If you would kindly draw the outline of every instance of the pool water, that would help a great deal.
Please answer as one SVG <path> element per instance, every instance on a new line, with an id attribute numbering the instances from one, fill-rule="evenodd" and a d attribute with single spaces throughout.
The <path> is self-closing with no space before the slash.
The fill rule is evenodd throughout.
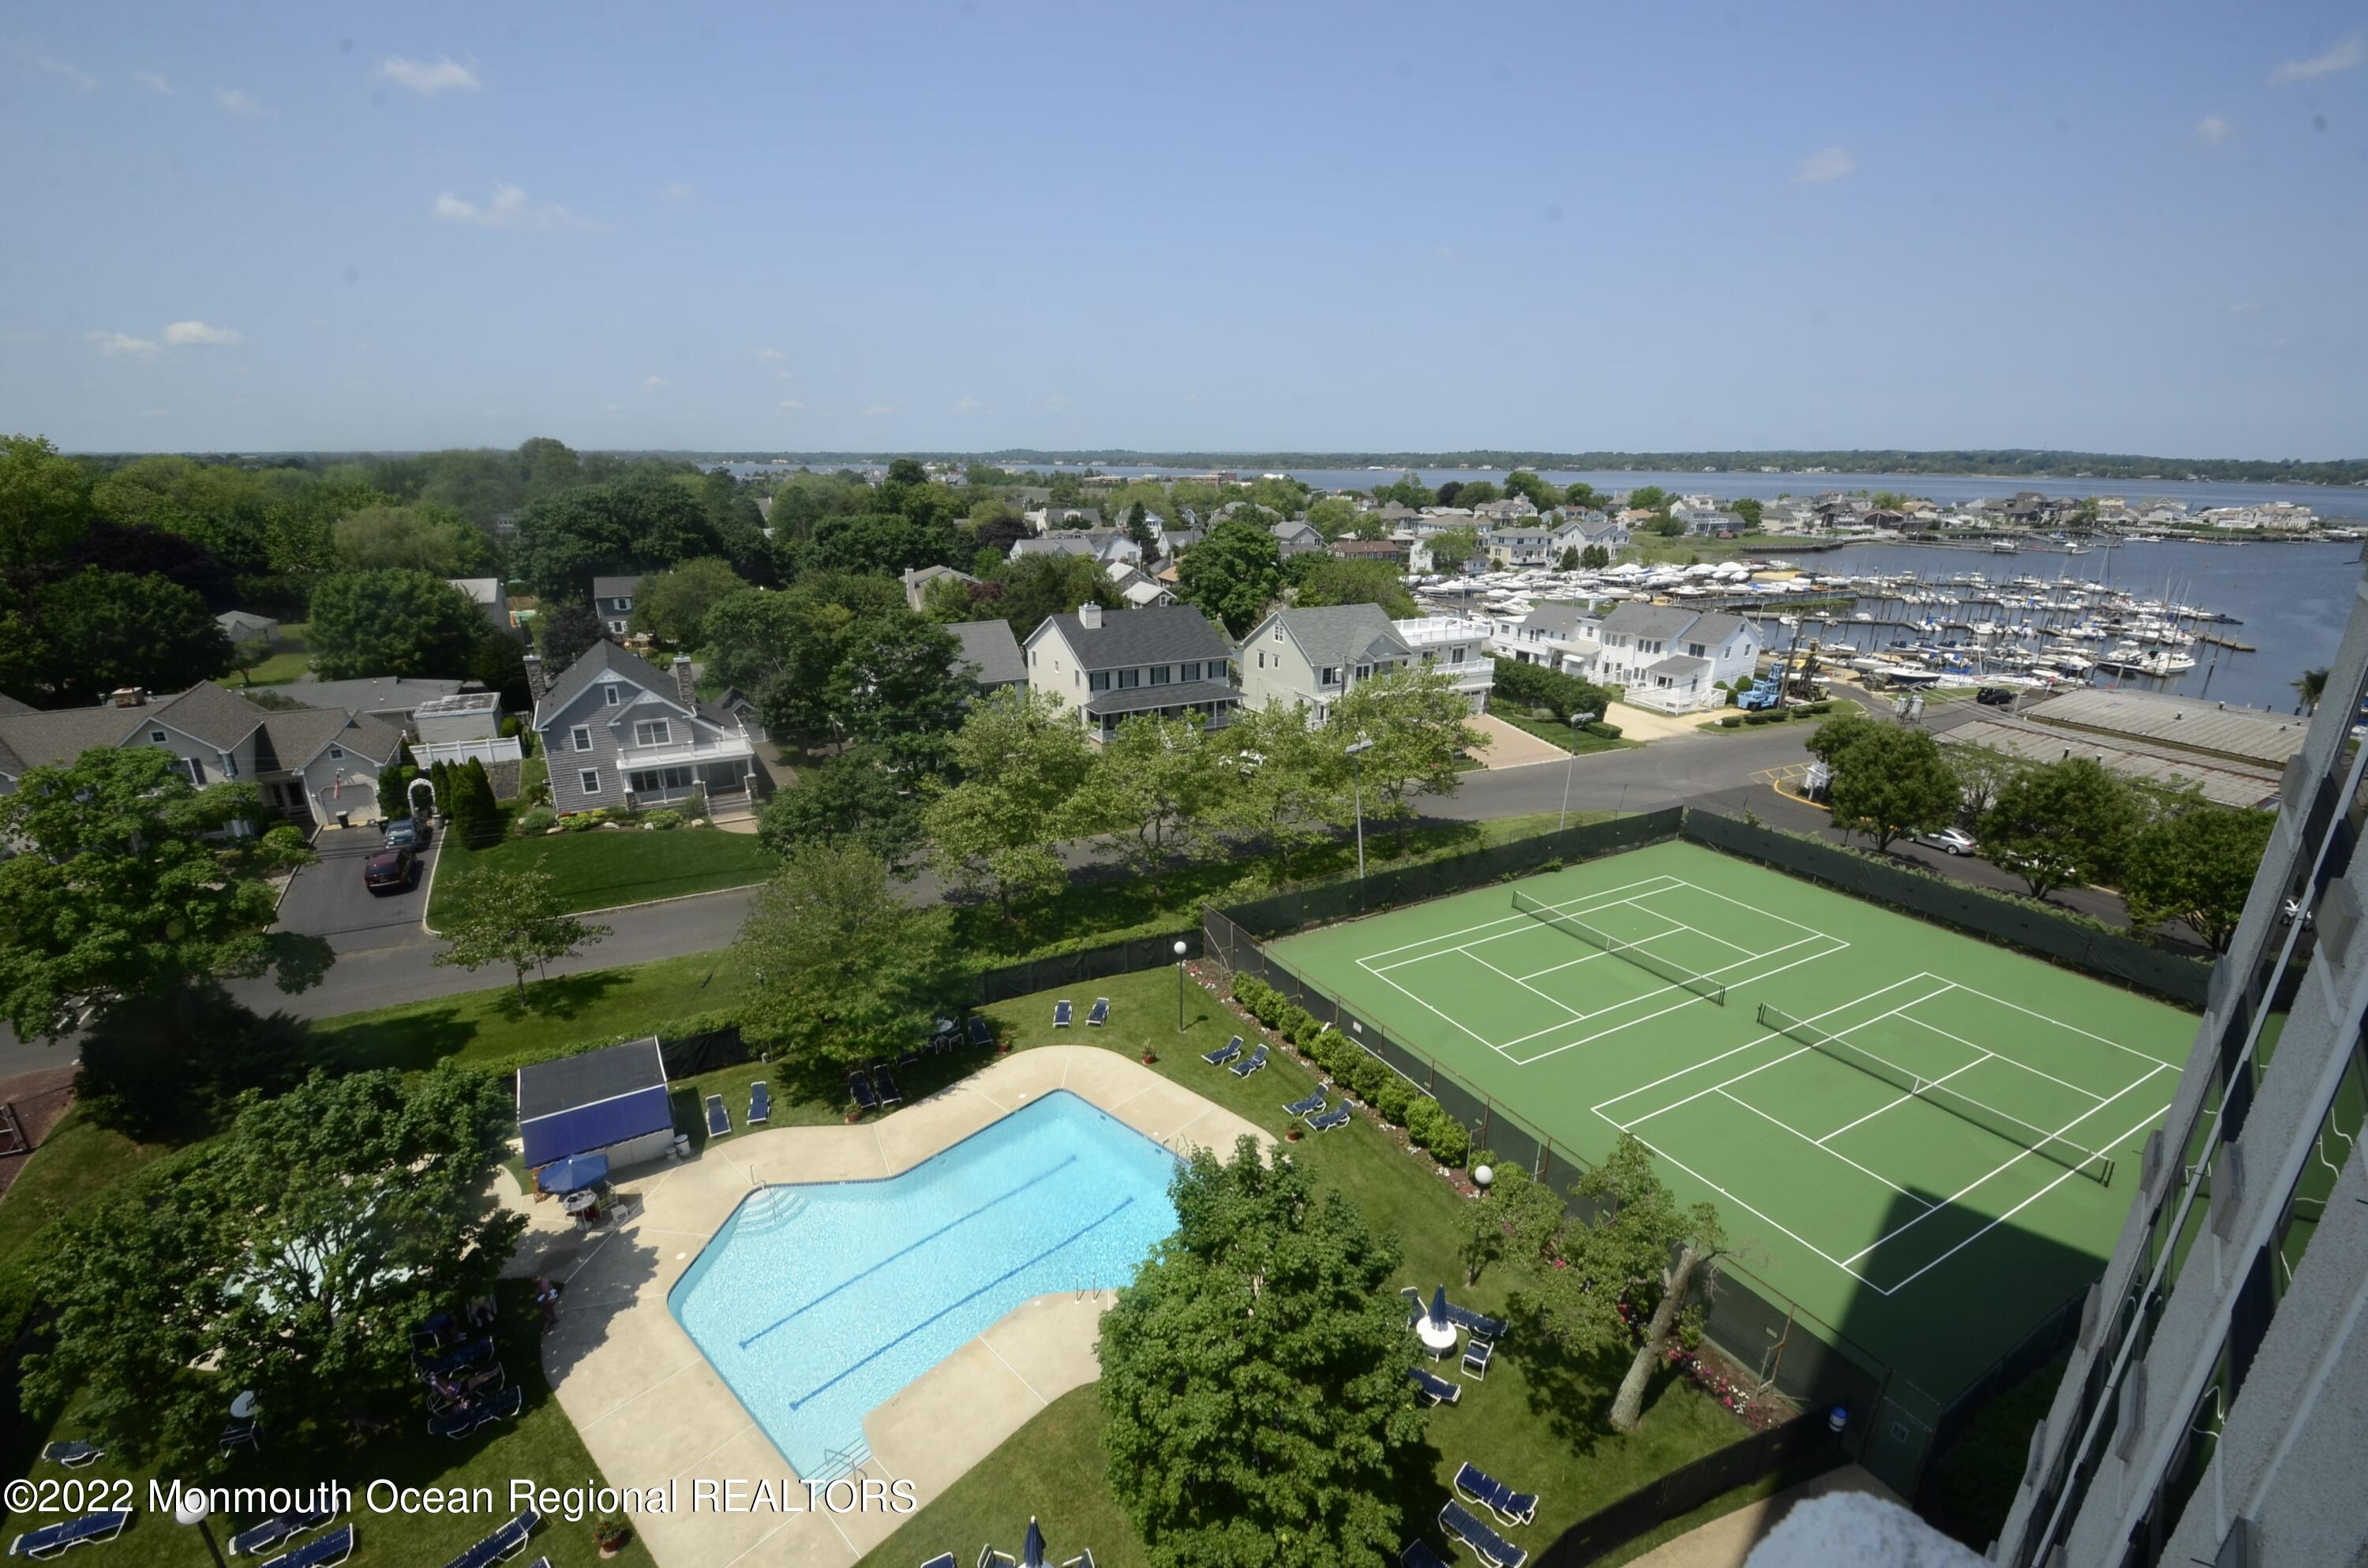
<path id="1" fill-rule="evenodd" d="M 1129 1282 L 1136 1267 L 1177 1225 L 1167 1189 L 1177 1161 L 1166 1149 L 1071 1093 L 1056 1090 L 894 1178 L 772 1187 L 746 1199 L 669 1294 L 669 1310 L 800 1476 L 820 1475 L 863 1442 L 862 1417 L 1025 1300 L 1042 1294 Z"/>

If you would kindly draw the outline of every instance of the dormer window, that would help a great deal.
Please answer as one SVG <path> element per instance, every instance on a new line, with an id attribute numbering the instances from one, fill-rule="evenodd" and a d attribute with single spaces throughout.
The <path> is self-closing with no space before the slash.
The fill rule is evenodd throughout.
<path id="1" fill-rule="evenodd" d="M 148 738 L 152 744 L 167 744 L 167 733 L 163 730 L 159 729 L 151 731 Z"/>
<path id="2" fill-rule="evenodd" d="M 618 706 L 621 700 L 621 689 L 618 684 L 612 682 L 604 684 L 605 699 L 608 706 Z"/>

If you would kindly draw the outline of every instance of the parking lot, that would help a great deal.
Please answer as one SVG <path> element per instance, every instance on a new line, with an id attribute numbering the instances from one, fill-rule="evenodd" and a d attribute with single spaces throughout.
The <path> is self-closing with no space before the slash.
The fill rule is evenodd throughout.
<path id="1" fill-rule="evenodd" d="M 439 833 L 419 856 L 412 885 L 399 892 L 373 892 L 363 882 L 363 864 L 382 848 L 383 834 L 375 826 L 323 830 L 312 842 L 320 862 L 298 871 L 279 908 L 277 925 L 282 929 L 326 939 L 336 951 L 353 951 L 432 941 L 421 926 L 429 874 L 442 841 Z"/>

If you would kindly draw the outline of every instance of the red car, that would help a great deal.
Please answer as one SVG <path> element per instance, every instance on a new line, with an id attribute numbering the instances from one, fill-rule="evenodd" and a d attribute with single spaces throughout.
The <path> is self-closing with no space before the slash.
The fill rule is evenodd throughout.
<path id="1" fill-rule="evenodd" d="M 366 887 L 373 893 L 407 889 L 411 884 L 415 869 L 415 854 L 409 847 L 396 847 L 372 856 L 365 862 L 363 872 Z"/>

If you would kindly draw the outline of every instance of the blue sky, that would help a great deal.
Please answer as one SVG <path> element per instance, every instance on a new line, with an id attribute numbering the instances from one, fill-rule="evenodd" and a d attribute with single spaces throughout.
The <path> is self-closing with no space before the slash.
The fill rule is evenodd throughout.
<path id="1" fill-rule="evenodd" d="M 52 6 L 0 22 L 0 430 L 44 432 L 72 449 L 421 448 L 554 435 L 583 448 L 1620 449 L 2045 446 L 2192 455 L 2338 457 L 2368 454 L 2358 378 L 2368 322 L 2368 14 L 2356 5 L 1907 6 L 1061 5 L 882 3 L 841 6 L 402 6 L 332 19 L 318 6 Z"/>

